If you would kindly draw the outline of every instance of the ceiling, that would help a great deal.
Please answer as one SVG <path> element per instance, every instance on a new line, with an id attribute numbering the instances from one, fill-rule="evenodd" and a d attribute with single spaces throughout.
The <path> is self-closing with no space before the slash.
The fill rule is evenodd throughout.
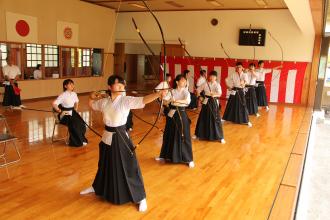
<path id="1" fill-rule="evenodd" d="M 249 9 L 286 9 L 287 7 L 284 0 L 145 0 L 149 7 L 150 6 L 151 10 L 156 11 L 169 11 L 202 10 L 210 10 Z M 129 12 L 144 11 L 148 10 L 144 6 L 142 0 L 80 0 L 82 1 L 113 9 L 119 12 Z"/>

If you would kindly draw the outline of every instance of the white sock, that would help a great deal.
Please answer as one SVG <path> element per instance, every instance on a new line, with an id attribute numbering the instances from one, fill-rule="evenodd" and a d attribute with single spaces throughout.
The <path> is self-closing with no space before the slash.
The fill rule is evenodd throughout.
<path id="1" fill-rule="evenodd" d="M 266 106 L 266 111 L 269 111 L 269 106 Z"/>
<path id="2" fill-rule="evenodd" d="M 165 159 L 160 157 L 156 157 L 155 160 L 160 162 L 164 162 L 165 160 Z"/>
<path id="3" fill-rule="evenodd" d="M 190 162 L 189 162 L 188 166 L 189 164 L 189 168 L 194 168 L 195 166 L 194 162 L 192 161 Z"/>
<path id="4" fill-rule="evenodd" d="M 225 139 L 221 139 L 220 141 L 223 145 L 224 144 L 226 143 Z"/>
<path id="5" fill-rule="evenodd" d="M 86 146 L 87 144 L 87 142 L 83 142 L 83 146 Z"/>
<path id="6" fill-rule="evenodd" d="M 139 204 L 139 212 L 145 212 L 147 209 L 147 204 L 146 199 L 144 199 L 140 201 Z"/>
<path id="7" fill-rule="evenodd" d="M 260 114 L 258 113 L 256 113 L 256 117 L 260 117 Z"/>
<path id="8" fill-rule="evenodd" d="M 80 192 L 80 195 L 86 195 L 84 194 L 94 193 L 95 191 L 93 187 L 91 186 L 85 189 Z"/>
<path id="9" fill-rule="evenodd" d="M 247 125 L 249 126 L 247 127 L 252 127 L 252 123 L 250 122 L 249 121 Z"/>
<path id="10" fill-rule="evenodd" d="M 197 139 L 197 137 L 198 136 L 194 135 L 193 134 L 192 139 Z"/>

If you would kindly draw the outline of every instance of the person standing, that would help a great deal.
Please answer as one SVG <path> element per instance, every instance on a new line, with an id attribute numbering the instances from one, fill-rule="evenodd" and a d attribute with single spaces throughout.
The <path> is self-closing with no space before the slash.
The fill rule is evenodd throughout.
<path id="1" fill-rule="evenodd" d="M 192 144 L 191 139 L 190 128 L 191 120 L 189 119 L 185 109 L 189 104 L 191 100 L 190 98 L 190 94 L 186 88 L 186 78 L 182 75 L 177 75 L 174 82 L 170 100 L 166 100 L 169 102 L 169 112 L 166 116 L 166 123 L 163 138 L 163 142 L 160 154 L 156 159 L 158 161 L 167 161 L 173 163 L 181 163 L 186 164 L 192 169 L 195 165 L 193 159 Z"/>
<path id="2" fill-rule="evenodd" d="M 8 54 L 6 61 L 7 61 L 7 65 L 3 67 L 3 73 L 5 81 L 4 82 L 5 89 L 2 106 L 11 107 L 14 109 L 20 109 L 25 106 L 22 105 L 20 95 L 21 90 L 18 87 L 17 79 L 18 81 L 20 74 L 21 76 L 21 72 L 18 66 L 14 65 Z"/>
<path id="3" fill-rule="evenodd" d="M 247 76 L 243 71 L 243 67 L 241 62 L 237 62 L 236 65 L 236 69 L 235 73 L 229 75 L 226 79 L 226 83 L 230 91 L 229 99 L 228 99 L 225 111 L 223 117 L 224 120 L 229 121 L 240 124 L 246 124 L 250 127 L 252 127 L 252 123 L 249 121 L 248 110 L 246 105 L 246 101 L 244 91 L 245 84 L 247 83 Z"/>
<path id="4" fill-rule="evenodd" d="M 196 126 L 194 138 L 197 138 L 203 140 L 220 141 L 221 143 L 225 143 L 220 113 L 218 101 L 218 98 L 221 96 L 222 92 L 220 84 L 216 81 L 217 77 L 217 72 L 212 70 L 209 74 L 209 80 L 200 86 L 199 86 L 197 90 L 197 95 L 204 91 L 204 98 L 202 102 L 202 108 L 199 115 Z"/>
<path id="5" fill-rule="evenodd" d="M 101 142 L 99 144 L 99 156 L 98 169 L 94 180 L 91 186 L 80 192 L 81 195 L 93 193 L 114 204 L 124 204 L 130 202 L 138 204 L 139 211 L 143 212 L 147 210 L 147 205 L 145 189 L 141 172 L 133 144 L 126 130 L 126 122 L 130 109 L 139 109 L 144 108 L 145 104 L 150 103 L 158 98 L 162 98 L 166 91 L 162 91 L 141 97 L 124 96 L 123 92 L 125 89 L 125 83 L 122 77 L 115 75 L 108 77 L 108 85 L 111 96 L 105 97 L 94 91 L 90 96 L 89 105 L 93 110 L 102 112 L 103 116 L 103 121 L 105 125 L 105 130 L 103 134 Z"/>

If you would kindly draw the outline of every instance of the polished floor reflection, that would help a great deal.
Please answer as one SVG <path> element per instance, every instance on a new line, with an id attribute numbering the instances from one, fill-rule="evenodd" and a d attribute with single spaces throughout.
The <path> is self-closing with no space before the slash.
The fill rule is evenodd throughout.
<path id="1" fill-rule="evenodd" d="M 135 206 L 131 204 L 120 206 L 114 206 L 92 195 L 80 196 L 79 191 L 85 187 L 90 185 L 96 172 L 98 156 L 98 145 L 100 138 L 88 130 L 87 135 L 90 143 L 84 148 L 70 148 L 63 142 L 51 143 L 54 121 L 53 114 L 48 112 L 6 110 L 2 108 L 1 113 L 6 116 L 12 132 L 19 137 L 19 145 L 22 156 L 22 161 L 8 168 L 9 179 L 5 169 L 0 169 L 0 219 L 153 219 L 245 219 L 262 220 L 267 219 L 270 210 L 306 109 L 304 107 L 277 105 L 271 105 L 269 113 L 261 109 L 261 118 L 251 117 L 253 128 L 242 125 L 237 125 L 225 122 L 224 129 L 226 144 L 203 141 L 193 141 L 194 158 L 196 166 L 193 170 L 183 165 L 160 164 L 155 162 L 153 158 L 159 154 L 162 141 L 162 133 L 155 128 L 136 151 L 141 167 L 147 193 L 149 210 L 145 214 L 138 213 Z M 101 134 L 103 127 L 100 114 L 89 110 L 87 104 L 87 96 L 80 96 L 80 110 L 82 118 Z M 157 104 L 148 104 L 144 110 L 134 110 L 139 116 L 152 123 L 157 118 Z M 134 129 L 131 135 L 136 144 L 151 126 L 134 118 Z M 24 103 L 29 107 L 46 110 L 50 110 L 51 99 Z M 190 112 L 189 115 L 192 120 L 191 130 L 193 133 L 198 115 Z M 58 126 L 55 131 L 56 136 L 65 135 L 66 130 Z M 165 119 L 161 118 L 156 126 L 164 127 Z"/>

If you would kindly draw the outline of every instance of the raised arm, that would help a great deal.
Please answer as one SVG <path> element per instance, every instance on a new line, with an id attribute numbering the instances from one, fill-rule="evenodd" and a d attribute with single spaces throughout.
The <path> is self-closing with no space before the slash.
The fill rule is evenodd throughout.
<path id="1" fill-rule="evenodd" d="M 88 105 L 89 103 L 89 107 L 93 109 L 93 104 L 97 101 L 99 100 L 107 97 L 107 94 L 102 94 L 98 92 L 92 92 L 90 95 Z"/>
<path id="2" fill-rule="evenodd" d="M 162 98 L 161 97 L 166 95 L 167 90 L 163 90 L 161 91 L 147 95 L 143 97 L 143 104 L 147 104 L 150 103 L 158 98 Z"/>
<path id="3" fill-rule="evenodd" d="M 275 70 L 279 69 L 283 67 L 283 64 L 282 64 L 274 68 L 272 69 Z"/>

